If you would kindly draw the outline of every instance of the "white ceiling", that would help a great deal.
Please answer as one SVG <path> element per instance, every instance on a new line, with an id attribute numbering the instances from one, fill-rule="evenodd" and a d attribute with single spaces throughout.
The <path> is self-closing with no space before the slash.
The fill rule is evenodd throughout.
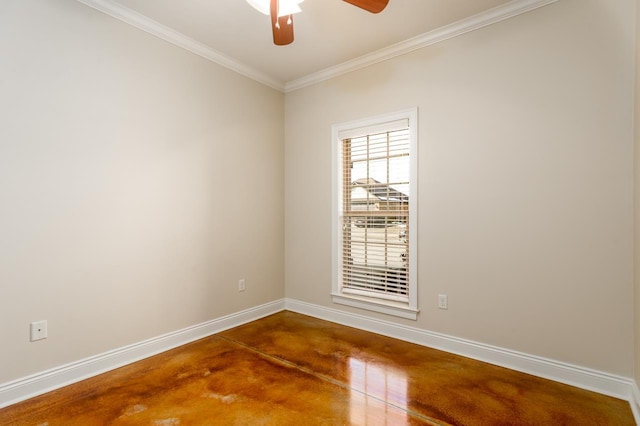
<path id="1" fill-rule="evenodd" d="M 294 16 L 295 42 L 287 46 L 275 46 L 272 41 L 270 18 L 253 9 L 245 0 L 78 0 L 232 68 L 282 90 L 310 76 L 359 58 L 360 62 L 386 48 L 387 55 L 395 57 L 394 47 L 400 51 L 443 28 L 455 28 L 450 36 L 476 28 L 535 8 L 556 0 L 390 0 L 386 9 L 379 14 L 372 14 L 341 0 L 305 0 L 301 5 L 303 11 Z M 461 23 L 467 23 L 469 28 L 460 32 Z M 486 22 L 481 19 L 488 16 Z"/>

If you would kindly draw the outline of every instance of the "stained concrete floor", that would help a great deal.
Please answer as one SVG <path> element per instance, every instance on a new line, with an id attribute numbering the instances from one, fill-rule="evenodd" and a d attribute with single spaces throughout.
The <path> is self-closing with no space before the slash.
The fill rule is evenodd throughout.
<path id="1" fill-rule="evenodd" d="M 296 425 L 606 425 L 619 426 L 635 424 L 628 402 L 481 362 L 290 312 L 282 312 L 0 410 L 0 425 Z"/>

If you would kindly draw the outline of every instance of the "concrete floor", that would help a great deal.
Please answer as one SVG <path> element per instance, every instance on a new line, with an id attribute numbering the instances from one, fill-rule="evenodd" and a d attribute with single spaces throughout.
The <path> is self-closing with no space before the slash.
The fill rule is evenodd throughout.
<path id="1" fill-rule="evenodd" d="M 635 425 L 628 402 L 481 362 L 289 312 L 282 312 L 218 334 L 30 400 L 0 410 L 0 425 L 335 425 Z"/>

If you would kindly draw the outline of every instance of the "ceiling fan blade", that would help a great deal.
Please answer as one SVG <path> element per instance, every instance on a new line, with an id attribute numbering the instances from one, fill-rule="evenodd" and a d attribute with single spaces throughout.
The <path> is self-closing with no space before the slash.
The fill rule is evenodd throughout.
<path id="1" fill-rule="evenodd" d="M 378 13 L 382 11 L 388 4 L 389 0 L 343 0 L 351 4 L 368 11 L 372 13 Z"/>
<path id="2" fill-rule="evenodd" d="M 278 18 L 278 0 L 271 0 L 270 5 L 270 11 L 274 44 L 279 45 L 288 45 L 294 41 L 293 22 L 293 15 L 286 15 Z"/>

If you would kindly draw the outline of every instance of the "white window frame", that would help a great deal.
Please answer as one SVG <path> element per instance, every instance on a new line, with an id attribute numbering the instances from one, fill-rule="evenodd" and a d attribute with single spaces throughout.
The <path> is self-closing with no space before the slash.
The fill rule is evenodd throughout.
<path id="1" fill-rule="evenodd" d="M 409 319 L 416 320 L 418 312 L 417 250 L 418 160 L 418 114 L 417 107 L 396 112 L 332 125 L 332 290 L 331 295 L 334 303 L 340 304 Z M 342 292 L 342 220 L 341 216 L 343 199 L 342 146 L 343 142 L 340 136 L 351 133 L 356 134 L 362 129 L 381 129 L 385 131 L 385 124 L 407 119 L 409 124 L 410 164 L 409 217 L 409 262 L 408 266 L 409 288 L 408 302 L 394 301 Z"/>

